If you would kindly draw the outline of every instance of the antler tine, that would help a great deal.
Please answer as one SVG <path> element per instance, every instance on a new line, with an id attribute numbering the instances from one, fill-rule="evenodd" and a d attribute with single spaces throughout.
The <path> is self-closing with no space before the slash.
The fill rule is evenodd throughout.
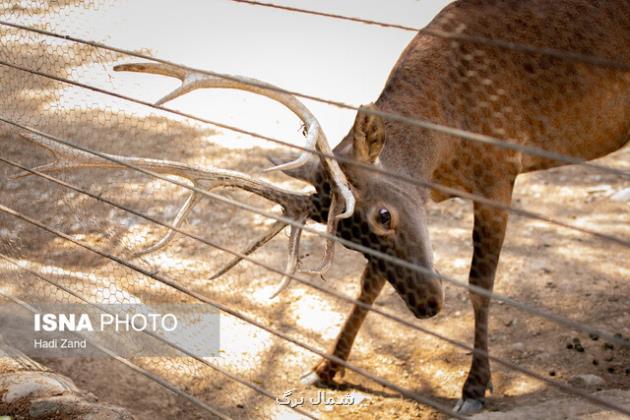
<path id="1" fill-rule="evenodd" d="M 302 273 L 319 275 L 322 276 L 329 270 L 332 265 L 334 258 L 335 242 L 334 237 L 336 233 L 338 221 L 338 218 L 329 217 L 327 223 L 327 233 L 329 236 L 326 241 L 324 256 L 320 265 L 313 269 L 309 269 L 301 270 Z M 339 201 L 334 193 L 333 194 L 329 212 L 336 215 L 336 212 L 340 211 Z"/>
<path id="2" fill-rule="evenodd" d="M 199 199 L 198 193 L 194 192 L 189 195 L 189 196 L 184 204 L 180 209 L 174 220 L 171 224 L 176 228 L 180 228 L 183 223 L 186 219 Z M 171 242 L 175 235 L 176 231 L 170 228 L 169 231 L 158 241 L 153 245 L 143 250 L 139 251 L 134 254 L 134 257 L 137 257 L 158 251 L 166 246 Z"/>
<path id="3" fill-rule="evenodd" d="M 257 239 L 249 244 L 246 249 L 240 252 L 241 255 L 235 257 L 208 279 L 210 280 L 214 280 L 220 277 L 243 260 L 247 256 L 251 254 L 259 248 L 264 245 L 276 236 L 286 227 L 287 223 L 280 221 L 276 221 L 267 232 Z"/>
<path id="4" fill-rule="evenodd" d="M 114 66 L 114 71 L 127 71 L 163 75 L 178 78 L 182 83 L 179 87 L 157 101 L 155 105 L 161 105 L 192 91 L 205 88 L 220 88 L 244 90 L 270 98 L 284 105 L 301 119 L 305 125 L 306 149 L 315 150 L 321 129 L 318 121 L 308 109 L 298 100 L 293 96 L 280 92 L 274 86 L 255 79 L 239 76 L 230 76 L 226 78 L 208 75 L 200 72 L 188 71 L 179 67 L 158 63 L 134 63 Z M 291 169 L 304 165 L 312 158 L 311 154 L 304 152 L 294 161 L 273 167 L 266 171 Z"/>
<path id="5" fill-rule="evenodd" d="M 26 139 L 51 151 L 59 159 L 55 162 L 43 165 L 34 169 L 47 173 L 88 168 L 126 169 L 128 165 L 133 168 L 138 168 L 164 175 L 174 175 L 190 180 L 195 186 L 204 188 L 233 187 L 239 188 L 280 204 L 284 206 L 295 206 L 295 200 L 308 197 L 309 193 L 288 190 L 264 181 L 257 180 L 246 174 L 236 171 L 217 168 L 201 168 L 167 160 L 124 156 L 103 153 L 99 153 L 102 157 L 56 142 L 40 135 L 30 135 L 22 134 Z M 62 157 L 66 157 L 65 162 Z"/>
<path id="6" fill-rule="evenodd" d="M 180 96 L 197 89 L 206 88 L 223 88 L 243 90 L 267 97 L 283 104 L 301 119 L 305 125 L 306 149 L 311 150 L 317 150 L 326 155 L 332 155 L 332 151 L 318 121 L 310 111 L 294 96 L 283 92 L 278 88 L 270 84 L 251 78 L 239 76 L 228 76 L 224 77 L 214 76 L 163 63 L 134 63 L 114 66 L 114 71 L 128 71 L 163 75 L 177 78 L 182 82 L 181 86 L 156 102 L 157 105 L 161 105 Z M 355 200 L 347 179 L 335 159 L 327 158 L 323 159 L 333 181 L 345 202 L 345 212 L 330 216 L 341 219 L 349 217 L 353 214 L 355 206 Z M 304 151 L 294 160 L 265 170 L 272 171 L 293 169 L 304 165 L 314 158 L 311 153 Z"/>
<path id="7" fill-rule="evenodd" d="M 299 259 L 299 247 L 302 230 L 302 228 L 292 224 L 291 228 L 289 242 L 289 254 L 287 264 L 279 288 L 270 296 L 270 300 L 276 297 L 290 285 L 292 278 L 297 270 Z M 296 221 L 299 226 L 303 225 L 307 218 L 301 215 Z"/>

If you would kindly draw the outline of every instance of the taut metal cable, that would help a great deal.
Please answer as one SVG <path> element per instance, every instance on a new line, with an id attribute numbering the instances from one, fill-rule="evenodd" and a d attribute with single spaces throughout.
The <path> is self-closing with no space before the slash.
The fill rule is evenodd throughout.
<path id="1" fill-rule="evenodd" d="M 431 407 L 443 413 L 461 420 L 467 419 L 440 403 L 397 385 L 385 379 L 376 376 L 361 368 L 355 366 L 342 359 L 319 350 L 312 346 L 301 342 L 285 333 L 278 331 L 209 298 L 197 292 L 188 289 L 180 285 L 169 277 L 157 273 L 153 273 L 135 264 L 81 242 L 64 233 L 57 230 L 1 204 L 0 211 L 39 228 L 47 232 L 72 243 L 95 254 L 114 262 L 171 287 L 217 309 L 259 328 L 271 334 L 353 371 L 383 386 L 391 389 L 406 397 Z"/>
<path id="2" fill-rule="evenodd" d="M 630 247 L 630 241 L 605 234 L 583 227 L 555 220 L 540 214 L 486 198 L 477 194 L 469 193 L 442 185 L 431 181 L 419 181 L 407 176 L 400 175 L 351 159 L 324 153 L 288 143 L 280 140 L 244 129 L 199 117 L 191 114 L 138 99 L 106 90 L 93 86 L 69 80 L 35 70 L 29 69 L 0 60 L 0 64 L 15 69 L 60 82 L 87 89 L 99 93 L 163 111 L 204 123 L 210 124 L 236 132 L 252 136 L 276 144 L 282 145 L 326 158 L 335 159 L 340 162 L 344 162 L 388 176 L 420 187 L 434 189 L 444 193 L 475 201 L 516 214 L 584 233 L 606 240 L 614 242 L 626 247 Z M 617 175 L 630 177 L 630 172 L 615 169 L 602 166 L 607 171 Z"/>
<path id="3" fill-rule="evenodd" d="M 17 163 L 6 160 L 0 157 L 1 161 L 67 188 L 135 215 L 158 225 L 171 228 L 182 235 L 207 245 L 243 258 L 270 271 L 289 276 L 299 282 L 315 289 L 383 316 L 417 331 L 430 335 L 462 349 L 470 351 L 474 354 L 486 356 L 491 360 L 511 369 L 548 384 L 565 392 L 590 399 L 590 394 L 583 392 L 563 383 L 555 381 L 505 360 L 491 355 L 487 352 L 470 346 L 446 336 L 416 325 L 399 317 L 340 293 L 325 288 L 309 281 L 300 278 L 295 275 L 287 273 L 260 262 L 249 256 L 245 256 L 192 234 L 159 221 L 151 217 L 103 198 L 99 196 L 37 171 L 29 169 Z M 606 334 L 602 335 L 597 331 L 591 332 L 605 338 Z"/>
<path id="4" fill-rule="evenodd" d="M 260 209 L 184 183 L 125 162 L 120 161 L 108 155 L 75 145 L 34 129 L 15 122 L 10 121 L 0 117 L 1 121 L 49 139 L 58 143 L 118 164 L 122 166 L 161 180 L 174 184 L 227 204 L 276 220 L 281 221 L 289 225 L 298 227 L 308 232 L 316 234 L 327 239 L 334 240 L 349 248 L 378 257 L 387 261 L 429 276 L 437 278 L 480 295 L 508 304 L 531 314 L 545 318 L 579 331 L 598 334 L 599 332 L 583 325 L 552 313 L 535 308 L 502 295 L 494 293 L 475 285 L 467 284 L 453 278 L 436 273 L 425 268 L 347 240 L 319 232 L 292 219 L 264 211 Z M 600 333 L 603 338 L 624 346 L 629 346 L 630 344 L 607 333 Z M 208 243 L 210 245 L 225 252 L 241 257 L 244 256 L 221 246 Z M 167 225 L 160 222 L 154 221 L 179 233 L 184 232 L 172 226 Z"/>
<path id="5" fill-rule="evenodd" d="M 624 63 L 611 59 L 567 51 L 551 48 L 542 48 L 520 43 L 518 43 L 478 36 L 474 36 L 425 28 L 413 27 L 404 25 L 389 23 L 362 18 L 353 17 L 337 14 L 304 9 L 271 3 L 248 0 L 228 0 L 233 2 L 276 9 L 305 14 L 348 21 L 387 28 L 398 29 L 413 32 L 417 32 L 435 37 L 474 43 L 519 52 L 544 55 L 564 60 L 603 67 L 617 70 L 630 71 L 630 63 Z"/>
<path id="6" fill-rule="evenodd" d="M 190 401 L 197 406 L 207 411 L 218 418 L 226 420 L 231 420 L 232 418 L 217 410 L 198 398 L 182 390 L 173 384 L 122 357 L 111 350 L 95 342 L 80 332 L 73 333 L 87 340 L 91 346 L 106 354 L 115 360 L 136 372 L 155 382 L 166 389 Z M 38 313 L 37 309 L 18 298 L 6 294 L 0 291 L 0 295 L 9 300 L 34 313 Z M 23 268 L 4 255 L 0 254 L 0 258 L 4 259 L 17 266 Z M 38 273 L 31 272 L 39 277 Z M 66 290 L 60 287 L 64 291 Z"/>
<path id="7" fill-rule="evenodd" d="M 169 341 L 159 335 L 147 330 L 142 330 L 143 333 L 169 346 L 220 373 L 230 379 L 253 390 L 257 393 L 269 398 L 275 401 L 276 396 L 265 389 L 251 382 L 241 378 L 216 365 L 211 364 L 206 358 L 200 357 L 176 344 Z M 58 288 L 89 305 L 109 314 L 114 315 L 100 305 L 91 302 L 72 290 L 43 276 L 39 273 L 31 269 L 25 267 L 13 259 L 0 253 L 0 258 L 4 259 L 18 268 L 27 272 L 41 280 L 50 284 Z M 298 407 L 289 407 L 287 407 L 303 415 L 312 419 L 316 419 L 316 417 L 309 413 Z M 191 395 L 192 398 L 197 398 Z"/>
<path id="8" fill-rule="evenodd" d="M 583 159 L 569 156 L 535 147 L 518 144 L 504 141 L 499 138 L 443 125 L 420 119 L 407 117 L 403 115 L 375 110 L 365 109 L 339 101 L 331 100 L 315 96 L 245 80 L 235 76 L 207 70 L 199 69 L 124 49 L 110 46 L 97 42 L 85 40 L 68 35 L 60 35 L 46 30 L 38 29 L 0 20 L 0 25 L 3 25 L 23 30 L 78 43 L 160 63 L 190 71 L 234 81 L 291 95 L 346 109 L 359 111 L 372 115 L 376 115 L 389 120 L 400 122 L 475 142 L 546 158 L 552 160 L 566 163 L 584 165 L 605 172 L 625 177 L 630 177 L 630 172 L 595 164 Z M 39 74 L 30 69 L 32 73 Z M 3 61 L 2 64 L 9 65 Z M 97 88 L 91 90 L 101 90 Z"/>

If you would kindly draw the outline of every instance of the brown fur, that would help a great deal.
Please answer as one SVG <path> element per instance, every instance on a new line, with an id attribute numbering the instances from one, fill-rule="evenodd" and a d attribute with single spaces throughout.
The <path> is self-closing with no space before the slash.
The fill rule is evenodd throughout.
<path id="1" fill-rule="evenodd" d="M 394 67 L 383 91 L 375 104 L 377 110 L 425 120 L 583 159 L 599 158 L 620 148 L 630 140 L 630 73 L 537 54 L 519 52 L 467 42 L 450 40 L 420 33 L 409 44 Z M 509 205 L 516 176 L 521 173 L 559 166 L 561 162 L 487 145 L 390 120 L 378 122 L 359 113 L 353 129 L 334 151 L 338 156 L 354 158 L 395 173 L 449 186 Z M 551 48 L 611 59 L 630 64 L 630 0 L 460 0 L 445 8 L 428 27 L 436 30 L 503 40 L 543 48 Z M 431 248 L 426 230 L 423 207 L 429 196 L 438 202 L 448 197 L 436 191 L 428 191 L 349 164 L 344 164 L 343 169 L 355 189 L 357 204 L 356 216 L 340 223 L 339 235 L 432 270 Z M 369 261 L 363 276 L 360 300 L 371 304 L 379 293 L 385 279 L 389 280 L 417 317 L 434 316 L 443 305 L 441 283 L 433 278 L 366 255 Z M 508 220 L 508 212 L 475 202 L 474 209 L 474 251 L 469 280 L 471 284 L 491 290 Z M 490 382 L 490 369 L 487 357 L 475 353 L 469 375 L 463 389 L 463 400 L 482 401 Z M 345 360 L 366 313 L 355 306 L 331 351 Z M 489 299 L 472 293 L 471 298 L 475 315 L 475 348 L 486 352 Z M 397 226 L 386 235 L 375 228 L 375 209 L 385 208 L 395 215 Z M 331 381 L 339 366 L 324 360 L 315 369 L 322 381 Z M 320 188 L 315 206 L 320 213 L 328 200 L 322 197 L 324 189 Z"/>

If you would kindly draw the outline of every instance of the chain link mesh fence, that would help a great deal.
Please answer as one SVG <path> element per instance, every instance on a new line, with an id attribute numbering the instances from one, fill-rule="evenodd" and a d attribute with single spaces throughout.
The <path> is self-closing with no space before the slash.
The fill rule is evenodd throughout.
<path id="1" fill-rule="evenodd" d="M 541 49 L 536 53 L 512 50 L 473 40 L 442 38 L 439 62 L 447 68 L 421 84 L 403 71 L 393 73 L 374 114 L 365 114 L 366 137 L 371 132 L 401 130 L 435 139 L 434 145 L 454 152 L 453 158 L 442 157 L 432 180 L 398 172 L 391 162 L 412 168 L 419 155 L 393 151 L 391 139 L 381 154 L 383 166 L 353 165 L 341 148 L 334 151 L 359 200 L 354 217 L 338 221 L 337 240 L 363 253 L 368 262 L 349 328 L 361 325 L 367 308 L 386 283 L 390 283 L 359 334 L 341 387 L 328 392 L 337 400 L 349 395 L 357 404 L 322 406 L 311 401 L 293 408 L 276 404 L 287 390 L 315 397 L 313 388 L 297 384 L 301 373 L 308 371 L 338 334 L 357 290 L 366 259 L 338 245 L 333 266 L 324 279 L 299 274 L 291 288 L 270 301 L 285 267 L 288 228 L 221 276 L 215 275 L 236 255 L 271 228 L 275 234 L 288 221 L 303 223 L 286 210 L 301 199 L 281 207 L 257 195 L 236 189 L 194 190 L 197 201 L 181 227 L 174 222 L 191 193 L 191 184 L 181 177 L 157 176 L 140 163 L 114 168 L 46 168 L 55 158 L 68 163 L 85 159 L 83 151 L 58 145 L 57 140 L 109 155 L 167 160 L 201 168 L 223 168 L 249 174 L 259 182 L 267 153 L 282 161 L 300 149 L 276 140 L 272 149 L 233 149 L 221 145 L 234 134 L 227 128 L 165 106 L 146 106 L 145 99 L 129 100 L 128 83 L 112 70 L 118 65 L 137 62 L 150 51 L 126 51 L 76 39 L 92 40 L 87 16 L 116 6 L 103 1 L 69 1 L 60 2 L 8 2 L 0 6 L 0 143 L 0 205 L 12 211 L 0 211 L 0 291 L 28 303 L 217 303 L 223 307 L 221 357 L 139 357 L 128 360 L 179 389 L 193 405 L 145 394 L 153 408 L 146 408 L 144 415 L 162 415 L 162 409 L 184 417 L 286 418 L 311 415 L 362 419 L 370 415 L 429 416 L 448 411 L 465 380 L 470 357 L 458 344 L 470 342 L 473 318 L 466 291 L 471 246 L 498 240 L 493 229 L 512 213 L 498 274 L 497 297 L 489 322 L 495 385 L 524 402 L 562 390 L 589 399 L 589 392 L 571 383 L 578 370 L 604 376 L 607 388 L 629 388 L 627 336 L 627 294 L 629 230 L 627 204 L 622 195 L 628 188 L 628 149 L 624 149 L 592 165 L 580 165 L 532 174 L 519 181 L 512 201 L 495 192 L 517 164 L 532 170 L 554 165 L 545 151 L 557 153 L 565 160 L 597 158 L 624 146 L 630 132 L 627 69 L 556 57 L 544 50 L 551 39 L 558 50 L 629 64 L 630 35 L 611 36 L 607 26 L 627 24 L 629 13 L 607 14 L 586 40 L 565 34 L 559 25 L 542 34 L 534 30 L 544 15 L 588 29 L 594 20 L 591 5 L 578 1 L 575 11 L 535 2 L 535 7 L 515 7 L 510 18 L 502 8 L 481 8 L 472 0 L 440 14 L 429 28 L 433 32 L 490 39 L 501 32 L 503 41 Z M 316 266 L 326 253 L 326 228 L 335 184 L 320 173 L 309 219 L 294 260 L 294 269 Z M 113 394 L 117 381 L 134 390 L 134 373 L 126 371 L 124 381 L 108 372 L 108 362 L 79 359 L 53 365 L 85 378 L 97 377 L 93 386 Z M 423 209 L 407 199 L 428 194 L 438 200 L 448 196 L 454 187 L 476 202 L 474 215 L 489 222 L 476 228 L 472 243 L 473 214 L 461 198 Z M 331 379 L 341 371 L 354 338 L 338 341 L 333 359 L 316 366 L 320 379 Z M 311 192 L 305 184 L 274 171 L 263 178 L 286 190 Z M 487 278 L 498 255 L 478 256 L 472 278 Z M 428 104 L 420 118 L 400 111 L 400 102 L 411 100 Z M 173 229 L 178 230 L 169 245 L 145 253 Z M 588 343 L 584 357 L 574 351 L 577 337 Z M 428 190 L 422 181 L 434 182 L 448 189 Z M 446 304 L 432 289 L 444 286 Z M 443 314 L 429 320 L 415 321 L 439 311 Z M 133 396 L 120 403 L 132 409 Z M 417 93 L 400 99 L 400 90 Z M 423 242 L 427 228 L 433 243 Z M 27 177 L 23 168 L 38 168 Z M 431 260 L 441 273 L 432 273 Z M 485 351 L 477 346 L 476 359 Z"/>

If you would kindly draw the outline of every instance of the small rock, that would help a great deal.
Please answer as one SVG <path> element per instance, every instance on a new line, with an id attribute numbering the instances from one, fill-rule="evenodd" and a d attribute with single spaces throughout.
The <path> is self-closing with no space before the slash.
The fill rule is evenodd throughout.
<path id="1" fill-rule="evenodd" d="M 599 337 L 598 335 L 594 333 L 590 333 L 589 336 L 590 339 L 594 341 L 596 341 L 600 338 Z"/>
<path id="2" fill-rule="evenodd" d="M 514 319 L 510 319 L 509 321 L 505 322 L 505 326 L 510 327 L 516 324 L 516 320 Z"/>
<path id="3" fill-rule="evenodd" d="M 621 202 L 630 202 L 630 188 L 625 188 L 621 190 L 616 192 L 610 196 L 610 199 L 614 201 Z"/>
<path id="4" fill-rule="evenodd" d="M 585 348 L 580 344 L 575 344 L 574 349 L 578 352 L 582 353 L 585 352 Z"/>
<path id="5" fill-rule="evenodd" d="M 614 345 L 610 343 L 604 343 L 603 348 L 606 350 L 612 350 L 614 349 Z"/>
<path id="6" fill-rule="evenodd" d="M 591 188 L 586 191 L 590 194 L 599 193 L 609 194 L 613 193 L 614 189 L 609 185 L 604 185 L 598 185 Z"/>
<path id="7" fill-rule="evenodd" d="M 511 346 L 513 350 L 522 351 L 526 348 L 522 342 L 518 342 L 516 343 L 515 343 Z"/>
<path id="8" fill-rule="evenodd" d="M 593 359 L 592 362 L 593 365 L 595 366 L 599 365 L 599 361 L 597 359 Z"/>
<path id="9" fill-rule="evenodd" d="M 593 386 L 604 385 L 605 383 L 604 379 L 596 375 L 590 374 L 581 374 L 583 375 L 578 375 L 574 377 L 569 382 L 574 385 L 589 386 Z"/>
<path id="10" fill-rule="evenodd" d="M 567 349 L 573 349 L 574 345 L 571 343 L 567 343 L 566 346 Z"/>
<path id="11" fill-rule="evenodd" d="M 611 374 L 615 372 L 615 371 L 614 367 L 608 367 L 607 369 L 608 373 L 612 373 Z"/>
<path id="12" fill-rule="evenodd" d="M 552 371 L 549 371 L 549 375 L 553 377 L 556 376 L 556 372 L 554 370 L 550 370 Z"/>

